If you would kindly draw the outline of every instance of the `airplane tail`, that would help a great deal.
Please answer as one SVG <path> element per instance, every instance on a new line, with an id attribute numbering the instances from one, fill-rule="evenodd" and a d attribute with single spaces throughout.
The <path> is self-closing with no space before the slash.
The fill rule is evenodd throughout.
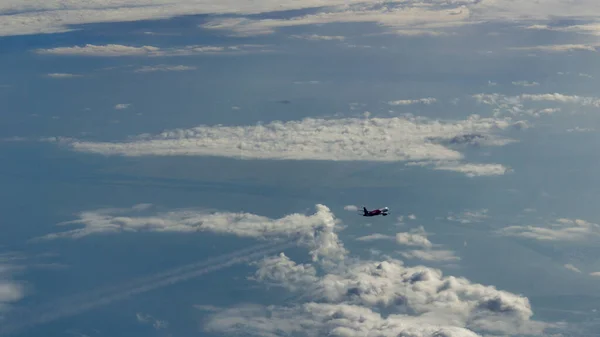
<path id="1" fill-rule="evenodd" d="M 366 207 L 363 207 L 363 211 L 364 215 L 368 214 L 368 211 Z"/>

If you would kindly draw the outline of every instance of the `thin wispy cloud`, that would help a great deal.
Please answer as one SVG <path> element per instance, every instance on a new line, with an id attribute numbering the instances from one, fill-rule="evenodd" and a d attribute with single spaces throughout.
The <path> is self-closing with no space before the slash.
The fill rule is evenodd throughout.
<path id="1" fill-rule="evenodd" d="M 290 35 L 290 38 L 305 40 L 314 41 L 344 41 L 346 38 L 343 36 L 317 35 L 319 34 L 312 34 L 308 35 Z"/>
<path id="2" fill-rule="evenodd" d="M 219 46 L 201 45 L 193 45 L 178 47 L 163 48 L 154 46 L 131 46 L 115 44 L 99 45 L 87 44 L 82 46 L 62 47 L 34 50 L 38 54 L 44 55 L 65 56 L 109 57 L 162 57 L 185 56 L 208 54 L 235 54 L 253 52 L 266 52 L 271 51 L 265 47 L 267 46 L 246 44 L 244 45 Z"/>
<path id="3" fill-rule="evenodd" d="M 388 102 L 388 104 L 393 106 L 404 105 L 422 104 L 429 105 L 434 103 L 437 102 L 437 99 L 431 97 L 427 97 L 427 98 L 414 99 L 410 99 L 398 100 Z"/>
<path id="4" fill-rule="evenodd" d="M 162 72 L 173 72 L 190 71 L 195 70 L 198 68 L 194 66 L 176 65 L 167 65 L 161 64 L 159 65 L 149 66 L 145 66 L 135 69 L 134 72 L 139 73 Z"/>
<path id="5" fill-rule="evenodd" d="M 535 240 L 551 242 L 555 241 L 574 242 L 583 242 L 600 237 L 600 225 L 580 219 L 568 219 L 562 218 L 543 226 L 508 226 L 497 231 L 498 234 L 505 236 L 518 237 Z"/>
<path id="6" fill-rule="evenodd" d="M 46 76 L 50 78 L 61 79 L 76 78 L 81 77 L 83 76 L 78 74 L 64 73 L 50 73 L 46 75 Z"/>
<path id="7" fill-rule="evenodd" d="M 116 104 L 114 107 L 115 110 L 122 110 L 127 109 L 132 105 L 128 103 L 119 103 L 121 104 Z"/>
<path id="8" fill-rule="evenodd" d="M 509 119 L 482 118 L 477 115 L 464 120 L 435 120 L 419 117 L 321 119 L 309 118 L 300 121 L 274 122 L 257 126 L 201 126 L 189 129 L 169 130 L 157 135 L 139 135 L 125 142 L 93 142 L 62 138 L 48 139 L 75 151 L 108 155 L 135 156 L 168 156 L 175 155 L 198 156 L 217 156 L 241 159 L 369 161 L 386 162 L 404 161 L 411 165 L 431 166 L 438 170 L 459 172 L 472 176 L 500 175 L 511 171 L 500 164 L 476 163 L 465 163 L 463 154 L 444 142 L 468 134 L 488 135 L 495 139 L 502 139 L 500 133 L 507 130 L 517 130 L 522 128 L 522 122 Z M 507 143 L 502 141 L 482 142 L 482 146 L 501 146 Z"/>

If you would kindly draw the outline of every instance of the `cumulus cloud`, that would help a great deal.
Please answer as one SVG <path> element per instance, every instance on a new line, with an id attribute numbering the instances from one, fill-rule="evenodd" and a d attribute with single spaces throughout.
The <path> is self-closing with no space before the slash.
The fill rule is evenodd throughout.
<path id="1" fill-rule="evenodd" d="M 35 50 L 36 53 L 44 55 L 71 56 L 108 57 L 123 57 L 127 56 L 131 57 L 138 56 L 158 57 L 179 56 L 186 56 L 206 54 L 233 54 L 259 51 L 260 52 L 267 51 L 263 45 L 256 45 L 248 44 L 242 45 L 224 46 L 192 45 L 180 47 L 164 48 L 153 46 L 131 46 L 114 44 L 100 45 L 87 44 L 82 46 L 62 47 Z"/>
<path id="2" fill-rule="evenodd" d="M 563 241 L 580 242 L 600 237 L 600 225 L 579 219 L 569 219 L 561 218 L 545 226 L 509 226 L 498 230 L 498 234 L 506 236 L 519 237 L 543 241 Z"/>
<path id="3" fill-rule="evenodd" d="M 299 160 L 379 161 L 389 162 L 406 161 L 413 165 L 432 166 L 439 170 L 460 172 L 470 176 L 493 175 L 503 174 L 511 170 L 499 164 L 476 164 L 464 163 L 462 153 L 442 144 L 445 140 L 450 140 L 461 135 L 477 133 L 499 140 L 500 136 L 494 134 L 513 129 L 519 129 L 521 124 L 510 119 L 484 118 L 474 115 L 464 120 L 451 121 L 435 120 L 419 117 L 320 119 L 310 118 L 299 121 L 280 122 L 276 121 L 263 125 L 239 126 L 199 126 L 194 128 L 169 130 L 156 135 L 142 134 L 122 142 L 94 142 L 63 138 L 48 139 L 75 151 L 108 155 L 137 156 L 164 156 L 175 155 L 198 156 L 217 156 L 244 159 Z M 500 146 L 503 142 L 493 141 L 481 144 Z"/>
<path id="4" fill-rule="evenodd" d="M 409 267 L 399 260 L 389 259 L 381 261 L 353 259 L 345 259 L 343 264 L 324 266 L 298 265 L 284 254 L 278 256 L 265 258 L 252 278 L 271 286 L 280 286 L 296 294 L 303 302 L 286 306 L 276 305 L 267 306 L 248 304 L 222 309 L 213 308 L 204 325 L 204 331 L 229 334 L 243 333 L 247 335 L 272 337 L 292 335 L 305 336 L 327 335 L 334 336 L 412 336 L 416 337 L 455 336 L 481 336 L 477 333 L 498 335 L 517 334 L 540 334 L 553 325 L 532 320 L 533 311 L 527 298 L 489 286 L 473 283 L 464 278 L 443 275 L 440 270 L 420 265 Z"/>
<path id="5" fill-rule="evenodd" d="M 433 244 L 428 238 L 428 234 L 422 225 L 413 229 L 408 232 L 396 233 L 396 242 L 400 245 L 413 248 L 418 248 L 407 251 L 401 251 L 400 254 L 407 259 L 416 259 L 426 261 L 446 262 L 453 261 L 458 261 L 461 259 L 456 256 L 454 252 L 450 250 L 438 249 L 439 245 Z"/>

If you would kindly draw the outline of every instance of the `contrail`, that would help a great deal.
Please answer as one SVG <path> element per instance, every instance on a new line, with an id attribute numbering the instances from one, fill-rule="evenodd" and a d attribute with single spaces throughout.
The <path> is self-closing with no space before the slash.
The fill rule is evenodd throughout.
<path id="1" fill-rule="evenodd" d="M 50 322 L 62 318 L 76 315 L 98 307 L 110 304 L 116 301 L 125 299 L 131 296 L 183 281 L 258 258 L 266 254 L 272 253 L 296 245 L 292 239 L 278 244 L 265 244 L 244 249 L 204 261 L 187 265 L 129 282 L 124 286 L 112 287 L 95 292 L 91 295 L 78 295 L 63 301 L 47 305 L 43 308 L 37 308 L 35 311 L 18 315 L 27 317 L 10 317 L 17 324 L 0 326 L 0 335 L 13 334 L 23 329 Z"/>

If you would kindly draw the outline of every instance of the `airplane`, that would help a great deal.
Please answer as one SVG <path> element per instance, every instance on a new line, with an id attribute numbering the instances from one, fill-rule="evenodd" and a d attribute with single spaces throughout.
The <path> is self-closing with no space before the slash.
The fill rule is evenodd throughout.
<path id="1" fill-rule="evenodd" d="M 382 208 L 369 211 L 368 211 L 366 207 L 363 207 L 363 214 L 361 215 L 368 217 L 380 215 L 385 216 L 387 216 L 389 211 L 388 207 L 384 207 Z"/>

